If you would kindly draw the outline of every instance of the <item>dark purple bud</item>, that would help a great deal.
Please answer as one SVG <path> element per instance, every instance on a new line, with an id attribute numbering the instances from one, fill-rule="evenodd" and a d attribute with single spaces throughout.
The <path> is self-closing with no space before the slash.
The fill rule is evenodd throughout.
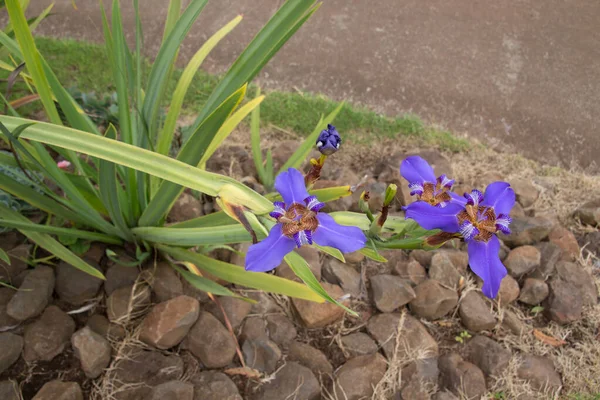
<path id="1" fill-rule="evenodd" d="M 316 145 L 317 149 L 324 155 L 330 155 L 336 152 L 340 148 L 341 142 L 341 138 L 334 125 L 328 124 L 327 129 L 323 130 L 320 134 L 317 140 Z"/>

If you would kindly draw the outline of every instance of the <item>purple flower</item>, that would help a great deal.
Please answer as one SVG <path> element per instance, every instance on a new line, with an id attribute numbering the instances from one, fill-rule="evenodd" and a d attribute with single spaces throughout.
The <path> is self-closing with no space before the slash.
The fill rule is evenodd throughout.
<path id="1" fill-rule="evenodd" d="M 482 288 L 483 294 L 490 298 L 496 298 L 502 280 L 508 272 L 499 257 L 500 242 L 496 235 L 498 231 L 506 234 L 510 234 L 509 226 L 511 222 L 509 214 L 515 202 L 515 193 L 507 182 L 494 182 L 487 187 L 484 195 L 478 189 L 464 194 L 466 201 L 449 203 L 445 208 L 436 207 L 424 202 L 417 202 L 415 207 L 406 210 L 406 218 L 413 219 L 426 229 L 440 229 L 446 232 L 455 233 L 460 233 L 468 245 L 469 264 L 472 271 L 482 279 L 484 283 Z"/>
<path id="2" fill-rule="evenodd" d="M 400 169 L 401 175 L 409 182 L 410 196 L 416 195 L 418 201 L 422 201 L 431 205 L 443 208 L 453 200 L 457 200 L 461 196 L 456 195 L 450 191 L 455 181 L 450 179 L 444 174 L 436 178 L 432 167 L 421 156 L 409 156 L 401 164 Z"/>
<path id="3" fill-rule="evenodd" d="M 250 246 L 246 256 L 245 269 L 249 271 L 264 272 L 274 269 L 281 263 L 286 254 L 292 251 L 294 247 L 301 247 L 302 245 L 316 243 L 322 246 L 328 246 L 336 248 L 344 253 L 354 252 L 364 247 L 366 243 L 366 238 L 363 232 L 357 227 L 343 226 L 336 223 L 332 217 L 319 211 L 324 205 L 314 196 L 310 196 L 306 189 L 303 176 L 298 170 L 291 168 L 284 172 L 280 173 L 275 180 L 275 189 L 282 195 L 283 202 L 274 202 L 275 209 L 269 214 L 277 220 L 277 224 L 273 226 L 267 238 L 260 242 Z"/>
<path id="4" fill-rule="evenodd" d="M 330 155 L 336 152 L 340 148 L 341 142 L 341 138 L 334 125 L 328 124 L 327 129 L 323 130 L 320 134 L 317 140 L 316 145 L 318 149 L 322 154 L 326 155 Z"/>

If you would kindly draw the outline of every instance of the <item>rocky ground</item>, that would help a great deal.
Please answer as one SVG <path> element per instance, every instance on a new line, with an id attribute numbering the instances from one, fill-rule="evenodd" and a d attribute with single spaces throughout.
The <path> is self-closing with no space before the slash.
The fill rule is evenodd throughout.
<path id="1" fill-rule="evenodd" d="M 320 185 L 354 184 L 365 174 L 373 209 L 378 208 L 387 183 L 404 184 L 396 169 L 405 154 L 419 153 L 434 165 L 437 172 L 456 177 L 461 191 L 501 178 L 513 182 L 519 203 L 513 213 L 512 235 L 503 237 L 502 258 L 510 273 L 503 282 L 497 302 L 482 297 L 476 277 L 468 269 L 468 258 L 462 243 L 449 243 L 437 251 L 383 252 L 389 262 L 379 263 L 351 253 L 344 264 L 311 248 L 300 249 L 325 288 L 336 298 L 348 295 L 348 305 L 360 314 L 355 319 L 333 305 L 311 303 L 233 287 L 240 293 L 257 300 L 256 305 L 234 298 L 212 299 L 194 289 L 163 261 L 155 259 L 139 268 L 123 266 L 106 258 L 104 245 L 93 244 L 85 259 L 107 275 L 104 283 L 56 260 L 39 261 L 48 255 L 15 232 L 0 235 L 0 246 L 11 255 L 12 265 L 1 264 L 0 277 L 22 290 L 0 289 L 0 399 L 72 400 L 81 399 L 281 400 L 286 399 L 356 400 L 361 399 L 544 399 L 600 393 L 600 311 L 597 306 L 600 277 L 600 233 L 592 226 L 600 224 L 600 185 L 597 178 L 546 168 L 517 157 L 493 153 L 481 147 L 469 154 L 445 155 L 434 150 L 390 142 L 347 147 L 328 161 Z M 238 177 L 259 190 L 248 148 L 234 144 L 218 151 L 207 167 Z M 212 201 L 185 193 L 169 218 L 180 221 L 212 211 Z M 274 162 L 280 165 L 297 141 L 274 142 L 268 136 L 264 140 L 277 149 Z M 329 205 L 332 210 L 355 209 L 357 194 Z M 242 265 L 243 257 L 220 249 L 216 257 Z M 398 194 L 396 214 L 409 199 L 404 191 Z M 290 269 L 282 265 L 275 271 L 278 275 L 295 279 Z M 113 249 L 126 257 L 126 250 Z"/>

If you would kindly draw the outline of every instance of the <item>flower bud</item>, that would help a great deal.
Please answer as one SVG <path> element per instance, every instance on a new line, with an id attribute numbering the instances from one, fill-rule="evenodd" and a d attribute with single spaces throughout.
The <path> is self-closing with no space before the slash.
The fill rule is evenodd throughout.
<path id="1" fill-rule="evenodd" d="M 391 204 L 395 197 L 397 192 L 397 185 L 393 184 L 389 184 L 387 188 L 386 188 L 384 200 L 383 205 L 384 207 L 388 207 Z"/>
<path id="2" fill-rule="evenodd" d="M 328 124 L 327 129 L 323 130 L 320 134 L 317 140 L 316 145 L 317 149 L 323 154 L 328 156 L 336 152 L 340 148 L 341 142 L 341 138 L 334 125 Z"/>

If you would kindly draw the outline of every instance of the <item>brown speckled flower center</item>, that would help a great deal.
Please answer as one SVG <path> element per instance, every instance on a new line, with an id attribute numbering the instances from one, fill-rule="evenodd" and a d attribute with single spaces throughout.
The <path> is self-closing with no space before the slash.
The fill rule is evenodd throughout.
<path id="1" fill-rule="evenodd" d="M 494 209 L 490 207 L 482 206 L 466 205 L 464 210 L 457 215 L 460 225 L 467 221 L 471 223 L 479 232 L 473 239 L 488 242 L 496 231 L 497 231 L 496 222 L 496 215 Z"/>
<path id="2" fill-rule="evenodd" d="M 294 202 L 287 210 L 284 215 L 280 217 L 278 222 L 282 223 L 282 233 L 291 238 L 298 232 L 307 230 L 314 232 L 318 226 L 318 221 L 316 217 L 316 212 L 310 210 L 303 205 Z"/>
<path id="3" fill-rule="evenodd" d="M 423 186 L 423 193 L 420 195 L 419 200 L 427 202 L 432 205 L 437 205 L 441 203 L 445 203 L 450 201 L 451 197 L 448 192 L 448 188 L 443 186 L 439 183 L 435 184 L 431 183 L 425 183 Z"/>

